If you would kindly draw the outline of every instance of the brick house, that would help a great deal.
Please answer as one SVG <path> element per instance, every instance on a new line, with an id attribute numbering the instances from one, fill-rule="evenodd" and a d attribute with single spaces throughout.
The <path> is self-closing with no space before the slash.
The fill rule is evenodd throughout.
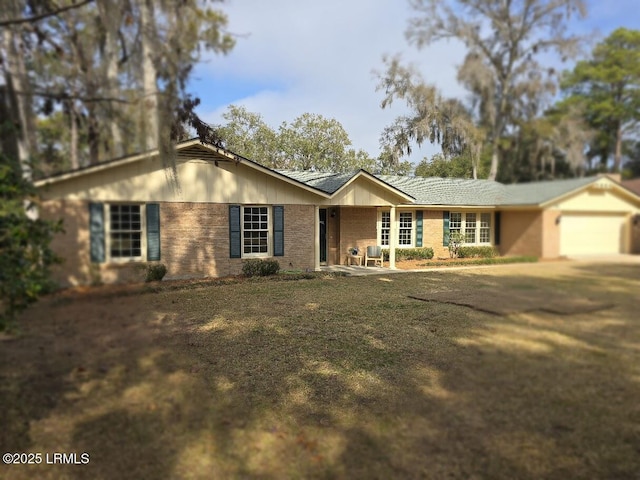
<path id="1" fill-rule="evenodd" d="M 426 246 L 434 248 L 436 256 L 448 256 L 448 235 L 456 230 L 464 233 L 468 244 L 498 246 L 502 255 L 530 255 L 546 258 L 578 254 L 629 253 L 636 250 L 634 239 L 640 226 L 640 197 L 607 176 L 506 186 L 492 181 L 374 175 L 362 170 L 351 174 L 281 171 L 273 170 L 212 145 L 192 140 L 177 145 L 177 182 L 156 151 L 134 155 L 49 177 L 35 182 L 42 199 L 40 213 L 43 218 L 64 218 L 65 232 L 55 238 L 53 247 L 66 261 L 54 274 L 62 285 L 87 284 L 98 280 L 107 283 L 140 279 L 140 267 L 152 261 L 167 264 L 169 278 L 221 276 L 240 274 L 243 260 L 250 258 L 277 258 L 282 268 L 317 270 L 322 265 L 340 264 L 349 248 L 381 245 L 391 249 Z"/>

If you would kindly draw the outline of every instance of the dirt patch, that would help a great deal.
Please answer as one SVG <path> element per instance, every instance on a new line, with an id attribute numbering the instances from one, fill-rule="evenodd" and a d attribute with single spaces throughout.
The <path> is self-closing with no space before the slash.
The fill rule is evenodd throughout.
<path id="1" fill-rule="evenodd" d="M 453 290 L 417 295 L 409 295 L 409 298 L 423 301 L 445 303 L 470 307 L 479 311 L 500 315 L 507 315 L 526 312 L 539 311 L 567 315 L 593 312 L 613 308 L 613 304 L 596 301 L 585 298 L 567 296 L 546 291 L 530 291 L 525 293 L 504 288 L 499 290 L 484 290 L 473 292 L 466 290 Z"/>

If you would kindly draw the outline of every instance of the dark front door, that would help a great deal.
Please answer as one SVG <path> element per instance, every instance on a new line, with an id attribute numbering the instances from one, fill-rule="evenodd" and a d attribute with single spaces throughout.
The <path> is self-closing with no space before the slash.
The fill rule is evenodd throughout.
<path id="1" fill-rule="evenodd" d="M 321 263 L 327 263 L 327 209 L 319 209 L 319 227 L 320 259 Z"/>

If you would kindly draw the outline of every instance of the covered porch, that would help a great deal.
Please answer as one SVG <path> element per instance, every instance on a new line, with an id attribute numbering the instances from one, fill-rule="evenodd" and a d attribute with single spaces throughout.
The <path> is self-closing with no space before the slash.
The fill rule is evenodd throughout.
<path id="1" fill-rule="evenodd" d="M 366 258 L 367 247 L 381 246 L 382 226 L 382 211 L 390 212 L 388 224 L 385 231 L 386 240 L 384 248 L 394 253 L 397 246 L 397 223 L 396 206 L 331 206 L 327 207 L 321 206 L 316 207 L 316 270 L 323 270 L 331 268 L 348 267 L 367 269 L 381 269 L 372 261 L 367 263 Z M 396 268 L 395 261 L 395 255 L 389 255 L 389 261 L 383 263 L 385 270 Z M 359 250 L 359 256 L 350 256 L 349 251 L 356 246 Z"/>

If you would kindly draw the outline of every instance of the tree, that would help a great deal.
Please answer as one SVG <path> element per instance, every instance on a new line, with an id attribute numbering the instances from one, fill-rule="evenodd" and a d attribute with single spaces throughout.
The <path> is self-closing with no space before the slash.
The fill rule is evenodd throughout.
<path id="1" fill-rule="evenodd" d="M 415 176 L 429 177 L 456 178 L 464 178 L 468 179 L 473 178 L 473 173 L 472 162 L 468 155 L 460 155 L 447 158 L 442 154 L 434 154 L 430 160 L 424 159 L 417 165 L 414 172 Z"/>
<path id="2" fill-rule="evenodd" d="M 409 42 L 420 48 L 442 39 L 457 39 L 467 47 L 468 52 L 458 71 L 458 78 L 470 92 L 474 100 L 473 104 L 480 126 L 484 128 L 491 151 L 491 166 L 488 179 L 496 179 L 500 162 L 500 141 L 514 121 L 538 109 L 545 96 L 554 90 L 553 69 L 545 69 L 538 60 L 545 52 L 555 51 L 564 58 L 575 51 L 578 39 L 567 33 L 567 20 L 576 13 L 583 16 L 586 12 L 583 0 L 524 0 L 516 2 L 508 0 L 411 0 L 412 7 L 418 12 L 419 16 L 410 20 L 406 35 Z"/>
<path id="3" fill-rule="evenodd" d="M 445 99 L 434 86 L 428 85 L 413 67 L 405 67 L 401 65 L 398 57 L 384 59 L 388 68 L 380 77 L 378 90 L 384 90 L 385 96 L 381 104 L 382 108 L 388 107 L 397 99 L 404 100 L 409 108 L 411 114 L 398 117 L 392 125 L 384 129 L 380 143 L 398 156 L 411 153 L 412 142 L 419 146 L 427 140 L 440 145 L 445 157 L 456 156 L 466 153 L 471 160 L 473 178 L 477 178 L 477 173 L 482 145 L 483 131 L 474 124 L 470 113 L 461 102 L 455 99 Z"/>
<path id="4" fill-rule="evenodd" d="M 227 123 L 216 128 L 226 148 L 233 152 L 272 168 L 284 168 L 284 161 L 278 143 L 278 134 L 264 120 L 260 114 L 249 112 L 245 107 L 230 105 L 222 116 Z"/>
<path id="5" fill-rule="evenodd" d="M 283 122 L 276 131 L 266 123 L 260 114 L 249 112 L 246 108 L 230 105 L 222 117 L 228 122 L 215 128 L 223 144 L 227 149 L 271 168 L 299 170 L 309 170 L 333 172 L 350 172 L 361 168 L 373 172 L 383 169 L 381 161 L 371 158 L 369 154 L 362 149 L 356 150 L 350 147 L 352 143 L 342 124 L 335 119 L 326 118 L 318 114 L 305 113 L 296 118 L 292 123 Z M 392 167 L 385 172 L 397 173 Z"/>
<path id="6" fill-rule="evenodd" d="M 640 31 L 618 28 L 594 48 L 590 59 L 578 62 L 572 71 L 565 74 L 562 84 L 563 90 L 567 95 L 563 105 L 578 105 L 584 109 L 585 118 L 592 128 L 598 132 L 591 145 L 591 155 L 600 157 L 602 165 L 606 166 L 609 158 L 613 154 L 613 170 L 619 173 L 622 163 L 624 138 L 634 135 L 640 123 Z"/>
<path id="7" fill-rule="evenodd" d="M 193 110 L 199 102 L 186 91 L 186 84 L 193 66 L 202 51 L 227 52 L 233 47 L 234 39 L 225 32 L 226 16 L 209 5 L 196 0 L 95 0 L 91 2 L 78 2 L 78 8 L 62 8 L 51 2 L 38 2 L 34 0 L 8 0 L 8 6 L 0 14 L 0 20 L 9 26 L 3 29 L 0 69 L 5 77 L 4 102 L 11 105 L 9 112 L 19 117 L 15 123 L 25 139 L 34 139 L 35 112 L 48 115 L 61 110 L 67 117 L 70 161 L 72 168 L 126 153 L 159 147 L 167 163 L 171 163 L 171 144 L 185 129 L 179 122 L 185 122 L 200 135 L 210 134 Z M 26 141 L 19 144 L 25 158 L 35 155 L 37 145 L 22 146 Z M 28 65 L 21 59 L 29 59 Z"/>
<path id="8" fill-rule="evenodd" d="M 22 174 L 19 162 L 0 153 L 0 331 L 11 327 L 16 315 L 41 295 L 53 288 L 49 273 L 50 267 L 60 260 L 49 247 L 53 235 L 61 230 L 61 224 L 34 218 L 26 211 L 34 206 L 31 202 L 34 198 L 35 192 L 30 182 Z M 29 207 L 25 209 L 25 199 L 30 199 Z"/>
<path id="9" fill-rule="evenodd" d="M 197 0 L 107 0 L 56 2 L 29 0 L 5 0 L 0 11 L 0 228 L 0 328 L 50 286 L 49 267 L 57 260 L 50 248 L 51 237 L 61 226 L 38 219 L 32 212 L 37 200 L 31 181 L 33 163 L 38 157 L 38 138 L 60 165 L 61 153 L 68 151 L 71 167 L 81 166 L 81 143 L 84 139 L 90 164 L 123 151 L 127 145 L 159 148 L 166 165 L 175 168 L 171 142 L 184 135 L 185 128 L 193 128 L 202 140 L 219 143 L 215 134 L 193 111 L 200 101 L 186 92 L 186 82 L 201 49 L 224 53 L 233 47 L 233 39 L 223 31 L 227 17 Z M 150 108 L 143 112 L 143 128 L 131 128 L 123 119 L 131 118 L 146 99 Z M 50 121 L 38 119 L 38 115 L 50 116 Z M 68 149 L 60 144 L 67 141 Z"/>
<path id="10" fill-rule="evenodd" d="M 290 125 L 285 122 L 279 128 L 279 143 L 289 168 L 301 170 L 311 170 L 340 172 L 353 170 L 356 166 L 357 157 L 355 153 L 348 157 L 348 148 L 351 144 L 348 134 L 338 120 L 326 118 L 318 114 L 304 113 L 293 121 Z"/>

